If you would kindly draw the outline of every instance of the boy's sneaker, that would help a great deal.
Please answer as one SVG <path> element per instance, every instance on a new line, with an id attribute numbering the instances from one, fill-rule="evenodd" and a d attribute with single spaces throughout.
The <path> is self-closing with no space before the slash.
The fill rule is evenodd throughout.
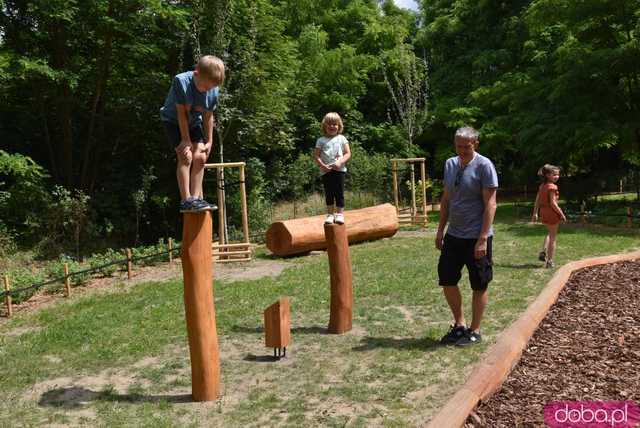
<path id="1" fill-rule="evenodd" d="M 461 338 L 454 344 L 457 346 L 466 346 L 476 344 L 482 341 L 481 333 L 477 332 L 474 332 L 469 329 L 466 329 L 462 338 Z"/>
<path id="2" fill-rule="evenodd" d="M 180 203 L 179 209 L 181 213 L 192 212 L 198 211 L 194 205 L 194 199 L 189 198 L 185 200 Z"/>
<path id="3" fill-rule="evenodd" d="M 440 339 L 440 343 L 444 345 L 450 345 L 457 344 L 458 341 L 464 337 L 467 330 L 465 326 L 461 326 L 451 325 L 449 330 L 447 334 L 446 334 Z"/>
<path id="4" fill-rule="evenodd" d="M 198 198 L 193 201 L 194 211 L 198 212 L 211 210 L 215 209 L 206 201 Z M 217 206 L 214 208 L 217 209 Z"/>
<path id="5" fill-rule="evenodd" d="M 545 251 L 541 251 L 538 256 L 538 260 L 544 262 L 546 261 L 546 253 Z"/>
<path id="6" fill-rule="evenodd" d="M 547 260 L 545 264 L 545 268 L 554 268 L 555 266 L 554 262 L 551 260 Z"/>
<path id="7" fill-rule="evenodd" d="M 335 218 L 333 214 L 327 214 L 326 218 L 325 219 L 324 224 L 333 224 Z"/>
<path id="8" fill-rule="evenodd" d="M 334 222 L 337 224 L 344 224 L 344 215 L 341 213 L 336 213 L 334 217 Z"/>

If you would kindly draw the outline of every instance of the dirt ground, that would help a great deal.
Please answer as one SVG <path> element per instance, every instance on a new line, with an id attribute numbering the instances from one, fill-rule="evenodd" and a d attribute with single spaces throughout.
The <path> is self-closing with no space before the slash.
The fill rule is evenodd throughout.
<path id="1" fill-rule="evenodd" d="M 467 420 L 467 427 L 544 427 L 544 406 L 551 401 L 604 401 L 608 400 L 640 402 L 640 372 L 638 368 L 640 357 L 640 261 L 623 262 L 583 269 L 574 273 L 554 305 L 533 336 L 521 359 L 499 391 L 486 402 L 480 404 Z"/>

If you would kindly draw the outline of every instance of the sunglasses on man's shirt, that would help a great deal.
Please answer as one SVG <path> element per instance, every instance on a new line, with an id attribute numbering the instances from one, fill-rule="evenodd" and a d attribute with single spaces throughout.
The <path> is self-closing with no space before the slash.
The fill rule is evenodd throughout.
<path id="1" fill-rule="evenodd" d="M 454 188 L 458 189 L 456 188 L 459 186 L 462 179 L 464 172 L 464 171 L 466 168 L 460 168 L 457 173 L 456 176 L 454 183 Z"/>

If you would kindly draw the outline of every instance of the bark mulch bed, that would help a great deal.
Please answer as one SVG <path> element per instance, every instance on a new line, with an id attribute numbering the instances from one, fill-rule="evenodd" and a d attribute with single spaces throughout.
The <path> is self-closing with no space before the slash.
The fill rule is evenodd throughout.
<path id="1" fill-rule="evenodd" d="M 500 389 L 487 401 L 480 404 L 467 420 L 466 427 L 545 427 L 543 407 L 550 401 L 565 400 L 577 401 L 584 400 L 596 401 L 608 400 L 640 402 L 640 261 L 617 263 L 586 268 L 574 273 L 561 293 L 558 299 L 531 339 L 520 360 Z"/>

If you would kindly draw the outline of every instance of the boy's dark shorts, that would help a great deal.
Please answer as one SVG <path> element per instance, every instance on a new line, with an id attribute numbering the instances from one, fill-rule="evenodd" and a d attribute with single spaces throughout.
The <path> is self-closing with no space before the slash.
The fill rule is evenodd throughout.
<path id="1" fill-rule="evenodd" d="M 442 286 L 456 286 L 460 280 L 462 268 L 466 265 L 468 270 L 470 283 L 473 290 L 485 290 L 493 277 L 492 264 L 492 237 L 488 237 L 486 255 L 479 259 L 475 259 L 474 254 L 476 239 L 467 239 L 459 238 L 446 234 L 438 265 L 439 284 Z"/>
<path id="2" fill-rule="evenodd" d="M 164 127 L 167 140 L 172 150 L 173 150 L 180 144 L 181 140 L 180 130 L 178 125 L 170 122 L 162 121 Z M 189 129 L 190 138 L 192 143 L 196 143 L 200 142 L 204 140 L 204 136 L 203 129 L 201 125 L 197 125 Z"/>

